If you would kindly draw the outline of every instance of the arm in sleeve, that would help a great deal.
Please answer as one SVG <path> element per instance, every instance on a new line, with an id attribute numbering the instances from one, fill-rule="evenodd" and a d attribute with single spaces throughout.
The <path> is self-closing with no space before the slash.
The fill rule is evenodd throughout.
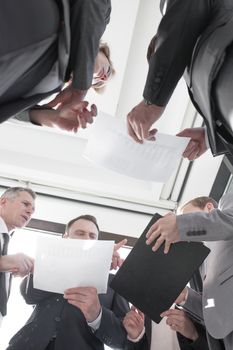
<path id="1" fill-rule="evenodd" d="M 74 89 L 82 90 L 86 90 L 90 88 L 92 83 L 95 60 L 98 52 L 100 39 L 110 19 L 111 8 L 111 4 L 110 0 L 70 0 L 70 14 L 71 36 L 71 49 L 68 74 L 73 73 L 72 85 Z"/>
<path id="2" fill-rule="evenodd" d="M 31 274 L 29 275 L 23 279 L 20 285 L 20 291 L 26 303 L 32 305 L 38 304 L 41 301 L 51 296 L 51 294 L 55 294 L 53 293 L 37 289 L 36 290 L 33 286 L 33 275 Z"/>
<path id="3" fill-rule="evenodd" d="M 102 306 L 102 316 L 100 326 L 95 333 L 96 337 L 97 337 L 108 346 L 112 348 L 125 349 L 127 340 L 127 333 L 123 325 L 122 320 L 126 314 L 129 310 L 129 306 L 127 301 L 122 297 L 115 292 L 114 295 L 111 309 L 105 308 L 107 307 Z"/>
<path id="4" fill-rule="evenodd" d="M 128 350 L 150 350 L 150 349 L 147 339 L 146 334 L 144 334 L 144 335 L 139 341 L 135 343 L 136 342 L 132 342 L 128 340 L 127 339 L 127 343 L 125 349 Z"/>
<path id="5" fill-rule="evenodd" d="M 177 216 L 177 224 L 181 242 L 182 241 L 210 241 L 229 240 L 233 239 L 233 193 L 228 193 L 223 196 L 219 204 L 219 208 L 213 210 L 209 213 L 200 212 L 190 213 L 185 214 Z"/>
<path id="6" fill-rule="evenodd" d="M 210 1 L 198 0 L 168 0 L 166 12 L 161 21 L 156 36 L 156 48 L 155 52 L 151 57 L 149 63 L 149 70 L 143 95 L 145 99 L 159 106 L 165 106 L 168 102 L 179 80 L 183 74 L 185 69 L 190 62 L 194 48 L 198 38 L 206 27 L 208 23 L 210 8 Z"/>
<path id="7" fill-rule="evenodd" d="M 188 288 L 188 295 L 184 305 L 183 306 L 184 309 L 193 319 L 202 324 L 204 324 L 203 312 L 202 307 L 202 295 L 190 288 Z"/>

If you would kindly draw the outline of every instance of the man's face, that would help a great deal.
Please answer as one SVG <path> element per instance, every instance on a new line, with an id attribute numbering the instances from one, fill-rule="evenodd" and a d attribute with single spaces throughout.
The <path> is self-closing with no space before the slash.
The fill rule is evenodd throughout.
<path id="1" fill-rule="evenodd" d="M 0 215 L 4 220 L 9 231 L 13 230 L 12 229 L 24 227 L 30 220 L 35 208 L 34 205 L 34 200 L 28 192 L 22 190 L 17 196 L 13 198 L 0 198 Z"/>
<path id="2" fill-rule="evenodd" d="M 75 221 L 71 226 L 68 233 L 66 233 L 65 238 L 78 239 L 93 240 L 97 240 L 98 238 L 98 231 L 96 225 L 92 222 L 88 220 L 82 219 L 78 219 L 80 220 Z"/>

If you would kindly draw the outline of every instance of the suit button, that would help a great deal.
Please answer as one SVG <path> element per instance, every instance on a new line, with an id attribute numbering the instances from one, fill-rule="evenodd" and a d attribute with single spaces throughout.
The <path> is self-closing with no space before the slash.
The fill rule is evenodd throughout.
<path id="1" fill-rule="evenodd" d="M 154 79 L 155 84 L 156 83 L 160 83 L 161 82 L 161 78 L 158 77 Z"/>
<path id="2" fill-rule="evenodd" d="M 55 317 L 55 321 L 58 322 L 62 321 L 61 320 L 61 318 L 59 317 Z"/>

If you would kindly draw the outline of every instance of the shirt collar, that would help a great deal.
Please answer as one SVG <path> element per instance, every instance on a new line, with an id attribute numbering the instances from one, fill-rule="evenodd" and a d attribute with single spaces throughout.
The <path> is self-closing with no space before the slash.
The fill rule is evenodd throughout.
<path id="1" fill-rule="evenodd" d="M 9 232 L 5 222 L 1 216 L 0 219 L 0 233 L 7 233 L 9 236 Z"/>

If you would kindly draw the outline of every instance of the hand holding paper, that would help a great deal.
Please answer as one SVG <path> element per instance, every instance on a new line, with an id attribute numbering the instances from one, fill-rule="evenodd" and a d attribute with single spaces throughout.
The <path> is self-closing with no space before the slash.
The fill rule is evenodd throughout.
<path id="1" fill-rule="evenodd" d="M 96 288 L 90 287 L 78 287 L 80 288 L 75 288 L 67 289 L 64 294 L 64 298 L 67 299 L 68 303 L 69 303 L 79 308 L 83 313 L 87 321 L 87 322 L 91 322 L 95 320 L 98 316 L 100 312 L 101 308 Z"/>

